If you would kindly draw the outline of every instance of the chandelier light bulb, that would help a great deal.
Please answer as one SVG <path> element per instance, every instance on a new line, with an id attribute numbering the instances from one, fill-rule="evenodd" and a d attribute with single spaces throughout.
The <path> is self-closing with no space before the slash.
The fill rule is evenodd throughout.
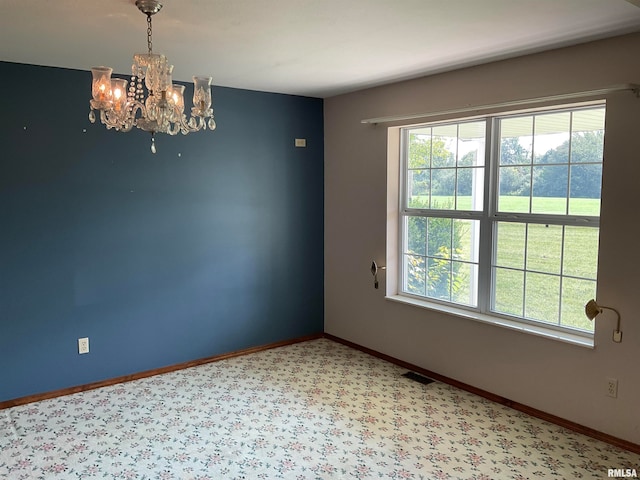
<path id="1" fill-rule="evenodd" d="M 181 115 L 183 114 L 184 110 L 184 91 L 185 87 L 183 85 L 173 84 L 171 88 L 170 101 L 175 107 L 175 111 Z"/>
<path id="2" fill-rule="evenodd" d="M 93 67 L 91 70 L 93 79 L 92 80 L 92 91 L 93 101 L 101 108 L 108 107 L 111 99 L 111 79 L 112 69 L 108 67 L 99 66 L 101 67 Z"/>
<path id="3" fill-rule="evenodd" d="M 160 11 L 162 4 L 157 0 L 136 0 L 135 4 L 147 18 L 147 53 L 138 53 L 133 55 L 132 74 L 130 82 L 124 79 L 111 78 L 112 71 L 110 67 L 92 67 L 92 99 L 90 103 L 89 121 L 94 124 L 98 112 L 101 123 L 109 129 L 128 133 L 134 127 L 152 133 L 151 153 L 156 153 L 155 134 L 160 133 L 175 135 L 180 132 L 185 135 L 189 133 L 207 129 L 214 130 L 216 126 L 213 116 L 211 89 L 212 77 L 193 77 L 194 84 L 193 105 L 189 119 L 184 113 L 184 86 L 172 83 L 173 67 L 164 55 L 152 53 L 152 16 Z"/>
<path id="4" fill-rule="evenodd" d="M 122 112 L 126 108 L 127 98 L 126 96 L 127 92 L 127 81 L 123 79 L 111 79 L 111 85 L 113 108 L 117 112 Z"/>

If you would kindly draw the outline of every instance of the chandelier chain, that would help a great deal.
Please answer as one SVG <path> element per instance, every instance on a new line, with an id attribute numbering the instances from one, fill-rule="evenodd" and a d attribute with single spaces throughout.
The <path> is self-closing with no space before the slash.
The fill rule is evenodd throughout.
<path id="1" fill-rule="evenodd" d="M 148 53 L 152 55 L 152 23 L 151 14 L 147 14 L 147 26 L 148 24 L 147 31 L 147 35 Z"/>

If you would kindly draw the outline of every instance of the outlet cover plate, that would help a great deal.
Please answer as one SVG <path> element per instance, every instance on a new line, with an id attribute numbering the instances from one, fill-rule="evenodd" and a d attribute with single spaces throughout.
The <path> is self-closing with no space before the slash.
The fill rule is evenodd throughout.
<path id="1" fill-rule="evenodd" d="M 84 354 L 89 353 L 89 340 L 88 336 L 83 338 L 79 338 L 78 341 L 78 353 L 80 354 Z"/>
<path id="2" fill-rule="evenodd" d="M 618 384 L 618 380 L 614 378 L 607 378 L 606 381 L 607 381 L 606 388 L 607 386 L 606 395 L 613 398 L 617 398 Z"/>

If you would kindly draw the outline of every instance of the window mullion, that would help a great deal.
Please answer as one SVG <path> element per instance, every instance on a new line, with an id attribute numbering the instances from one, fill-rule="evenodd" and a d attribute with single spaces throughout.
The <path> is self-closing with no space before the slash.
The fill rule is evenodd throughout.
<path id="1" fill-rule="evenodd" d="M 480 226 L 480 235 L 478 275 L 478 307 L 480 312 L 488 313 L 491 306 L 491 297 L 493 289 L 492 273 L 491 268 L 493 261 L 493 240 L 494 236 L 491 215 L 496 210 L 497 188 L 497 162 L 495 158 L 498 154 L 495 123 L 491 118 L 487 118 L 486 123 L 485 158 L 484 163 L 485 167 L 484 184 L 484 203 Z"/>

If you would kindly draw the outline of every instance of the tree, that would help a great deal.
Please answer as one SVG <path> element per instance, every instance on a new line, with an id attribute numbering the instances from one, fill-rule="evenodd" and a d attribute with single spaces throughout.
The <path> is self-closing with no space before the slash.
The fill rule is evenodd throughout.
<path id="1" fill-rule="evenodd" d="M 466 284 L 466 277 L 460 270 L 462 264 L 454 261 L 462 255 L 462 247 L 463 239 L 468 233 L 467 224 L 447 218 L 433 217 L 408 217 L 408 252 L 413 255 L 409 257 L 410 273 L 408 277 L 408 291 L 416 293 L 425 294 L 431 297 L 449 300 L 453 296 Z M 448 205 L 437 205 L 437 207 L 445 207 Z"/>
<path id="2" fill-rule="evenodd" d="M 408 291 L 448 300 L 460 290 L 465 281 L 464 277 L 460 271 L 461 263 L 452 261 L 462 253 L 461 247 L 466 225 L 446 218 L 430 217 L 408 217 L 408 252 L 413 255 L 409 256 Z M 411 170 L 409 194 L 411 208 L 444 210 L 454 208 L 451 199 L 441 204 L 434 197 L 442 196 L 449 197 L 456 191 L 456 168 L 447 168 L 456 166 L 454 153 L 447 148 L 446 138 L 416 133 L 409 136 L 408 165 Z M 459 175 L 472 175 L 472 169 L 458 169 Z M 472 162 L 472 156 L 465 156 L 460 162 Z M 468 195 L 472 193 L 457 192 Z"/>
<path id="3" fill-rule="evenodd" d="M 566 196 L 568 173 L 570 177 L 570 197 L 575 198 L 600 198 L 601 190 L 601 182 L 604 135 L 603 131 L 586 132 L 574 133 L 571 140 L 566 141 L 556 148 L 548 151 L 541 158 L 539 163 L 545 166 L 539 169 L 540 173 L 534 184 L 535 196 L 551 197 Z M 562 162 L 566 163 L 570 155 L 570 167 L 560 166 L 555 167 L 551 165 Z"/>
<path id="4" fill-rule="evenodd" d="M 434 137 L 424 134 L 411 134 L 409 140 L 408 162 L 409 168 L 413 170 L 409 188 L 409 197 L 413 207 L 416 203 L 415 196 L 426 196 L 430 193 L 435 196 L 444 195 L 451 195 L 455 187 L 455 171 L 451 169 L 442 169 L 438 167 L 455 166 L 455 155 L 447 149 L 445 141 L 442 137 Z"/>
<path id="5" fill-rule="evenodd" d="M 433 137 L 430 135 L 415 133 L 411 133 L 409 140 L 409 152 L 408 156 L 410 169 L 448 166 L 453 166 L 455 163 L 455 158 L 452 153 L 447 148 L 443 137 Z"/>
<path id="6" fill-rule="evenodd" d="M 531 152 L 522 146 L 519 141 L 519 137 L 508 137 L 501 139 L 500 150 L 500 165 L 519 165 L 531 163 Z"/>
<path id="7" fill-rule="evenodd" d="M 500 152 L 500 165 L 505 167 L 500 169 L 500 180 L 499 189 L 501 195 L 517 196 L 528 195 L 530 190 L 530 167 L 520 167 L 516 166 L 531 163 L 531 152 L 521 145 L 518 137 L 510 137 L 501 139 Z"/>

